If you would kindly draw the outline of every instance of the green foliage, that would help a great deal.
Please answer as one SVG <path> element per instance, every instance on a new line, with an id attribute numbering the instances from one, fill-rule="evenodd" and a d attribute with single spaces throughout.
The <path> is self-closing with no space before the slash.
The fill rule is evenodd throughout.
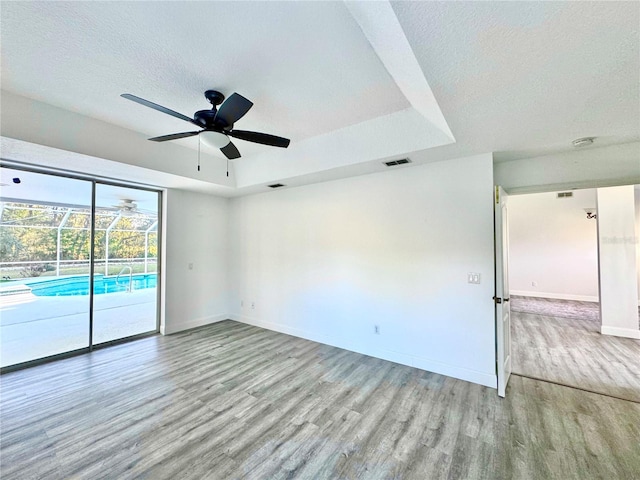
<path id="1" fill-rule="evenodd" d="M 58 227 L 67 212 L 66 208 L 51 207 L 39 205 L 11 204 L 11 208 L 4 209 L 0 226 L 0 262 L 41 261 L 56 261 Z M 109 233 L 109 260 L 143 258 L 145 254 L 145 232 L 154 222 L 155 218 L 142 215 L 134 215 L 121 217 Z M 89 210 L 77 210 L 69 215 L 60 234 L 61 260 L 90 260 L 90 235 L 91 219 Z M 104 259 L 106 254 L 106 229 L 116 218 L 116 214 L 106 211 L 97 217 L 97 229 L 95 233 L 95 259 Z M 148 238 L 148 258 L 157 257 L 157 232 L 150 232 Z M 25 270 L 25 275 L 31 276 L 40 270 L 36 268 Z"/>
<path id="2" fill-rule="evenodd" d="M 56 228 L 64 214 L 59 208 L 36 205 L 27 205 L 13 204 L 16 208 L 7 208 L 3 209 L 2 224 L 0 228 L 0 261 L 4 262 L 15 261 L 34 261 L 55 259 L 56 253 Z M 39 228 L 27 228 L 29 227 L 41 227 Z"/>
<path id="3" fill-rule="evenodd" d="M 15 261 L 19 257 L 18 253 L 20 249 L 20 239 L 15 234 L 14 229 L 0 227 L 0 261 Z"/>
<path id="4" fill-rule="evenodd" d="M 56 229 L 24 228 L 15 228 L 0 226 L 0 261 L 4 262 L 19 261 L 36 261 L 55 260 L 56 256 Z"/>

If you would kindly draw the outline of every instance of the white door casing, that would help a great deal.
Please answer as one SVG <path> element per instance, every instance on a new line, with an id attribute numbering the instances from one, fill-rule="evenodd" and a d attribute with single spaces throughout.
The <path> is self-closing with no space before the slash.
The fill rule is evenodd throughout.
<path id="1" fill-rule="evenodd" d="M 508 227 L 507 204 L 508 196 L 500 186 L 495 186 L 494 216 L 495 236 L 495 294 L 494 298 L 495 304 L 496 332 L 496 361 L 498 385 L 498 395 L 505 398 L 507 385 L 511 372 L 511 339 L 508 270 Z"/>

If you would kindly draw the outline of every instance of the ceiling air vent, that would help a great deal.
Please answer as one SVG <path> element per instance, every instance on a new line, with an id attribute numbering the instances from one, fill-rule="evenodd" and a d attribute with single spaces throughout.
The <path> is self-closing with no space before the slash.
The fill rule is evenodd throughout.
<path id="1" fill-rule="evenodd" d="M 389 167 L 399 165 L 411 163 L 411 160 L 407 158 L 403 159 L 401 159 L 392 161 L 384 162 L 385 165 Z"/>
<path id="2" fill-rule="evenodd" d="M 573 196 L 573 192 L 558 192 L 557 194 L 557 198 L 568 198 Z"/>
<path id="3" fill-rule="evenodd" d="M 268 185 L 269 188 L 275 188 L 273 189 L 283 187 L 286 185 L 279 183 L 274 184 Z"/>

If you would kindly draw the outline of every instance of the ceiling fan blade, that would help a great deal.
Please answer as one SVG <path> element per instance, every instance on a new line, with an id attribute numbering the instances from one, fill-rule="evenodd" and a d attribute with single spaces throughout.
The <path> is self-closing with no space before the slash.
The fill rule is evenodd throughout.
<path id="1" fill-rule="evenodd" d="M 172 116 L 180 119 L 194 124 L 200 126 L 200 125 L 191 118 L 187 116 L 175 111 L 154 103 L 131 94 L 121 94 L 121 97 L 135 102 L 142 105 Z"/>
<path id="2" fill-rule="evenodd" d="M 232 130 L 226 133 L 230 136 L 243 140 L 277 147 L 286 148 L 290 145 L 290 140 L 285 138 L 263 133 L 239 130 Z"/>
<path id="3" fill-rule="evenodd" d="M 232 142 L 230 142 L 225 146 L 220 149 L 225 156 L 230 160 L 236 159 L 241 157 L 241 156 L 238 150 Z"/>
<path id="4" fill-rule="evenodd" d="M 150 138 L 149 139 L 150 141 L 161 142 L 179 139 L 196 135 L 200 133 L 200 131 L 194 131 L 190 132 L 187 132 L 172 134 L 161 136 Z"/>
<path id="5" fill-rule="evenodd" d="M 233 125 L 234 123 L 245 115 L 253 105 L 253 103 L 241 95 L 234 93 L 225 100 L 219 108 L 215 117 L 215 120 L 221 119 L 229 126 Z"/>

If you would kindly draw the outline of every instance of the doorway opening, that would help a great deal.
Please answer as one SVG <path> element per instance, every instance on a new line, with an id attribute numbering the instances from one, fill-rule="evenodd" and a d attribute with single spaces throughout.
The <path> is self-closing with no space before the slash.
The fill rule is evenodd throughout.
<path id="1" fill-rule="evenodd" d="M 509 196 L 509 275 L 511 310 L 512 366 L 514 374 L 534 378 L 632 401 L 640 402 L 640 340 L 607 334 L 607 318 L 603 321 L 601 300 L 602 278 L 600 271 L 603 255 L 601 243 L 609 237 L 599 235 L 598 189 L 588 189 Z M 640 231 L 640 189 L 635 188 L 635 229 Z M 640 278 L 639 262 L 634 258 L 637 278 Z M 639 282 L 635 280 L 633 287 L 637 291 Z"/>

